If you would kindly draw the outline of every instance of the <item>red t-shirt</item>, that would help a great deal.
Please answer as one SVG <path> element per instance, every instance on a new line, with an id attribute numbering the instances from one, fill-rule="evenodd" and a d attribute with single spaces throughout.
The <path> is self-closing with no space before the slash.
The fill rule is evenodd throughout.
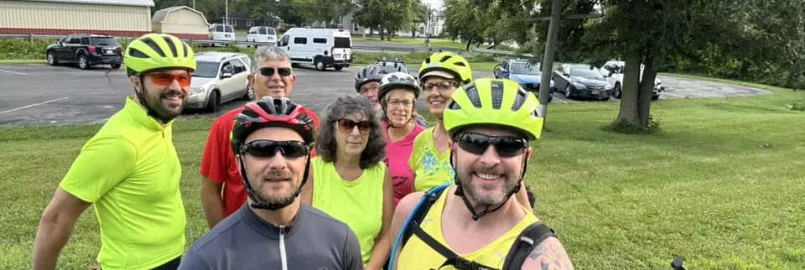
<path id="1" fill-rule="evenodd" d="M 230 144 L 230 134 L 234 126 L 235 117 L 244 109 L 241 107 L 228 112 L 216 119 L 210 128 L 201 163 L 200 174 L 216 183 L 224 185 L 223 198 L 226 217 L 238 210 L 246 200 L 247 196 L 239 168 Z M 313 120 L 315 129 L 319 128 L 319 117 L 312 111 L 305 108 L 306 111 Z M 315 150 L 314 148 L 310 156 L 315 157 Z"/>

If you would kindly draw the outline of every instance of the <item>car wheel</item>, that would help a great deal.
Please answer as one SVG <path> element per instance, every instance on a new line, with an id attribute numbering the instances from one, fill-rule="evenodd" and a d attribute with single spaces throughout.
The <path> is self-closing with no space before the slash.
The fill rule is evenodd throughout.
<path id="1" fill-rule="evenodd" d="M 89 64 L 87 59 L 85 55 L 81 55 L 80 54 L 78 63 L 80 68 L 85 70 L 89 68 Z"/>
<path id="2" fill-rule="evenodd" d="M 660 96 L 658 95 L 654 96 L 652 96 L 652 100 L 658 100 Z"/>
<path id="3" fill-rule="evenodd" d="M 53 52 L 48 52 L 46 58 L 47 56 L 47 63 L 50 65 L 56 65 L 59 63 L 56 60 L 54 55 Z"/>
<path id="4" fill-rule="evenodd" d="M 248 101 L 254 100 L 255 96 L 255 94 L 253 89 L 247 85 L 247 88 L 246 92 L 243 97 L 244 100 L 250 100 Z"/>
<path id="5" fill-rule="evenodd" d="M 326 67 L 323 62 L 319 60 L 315 60 L 314 64 L 316 69 L 321 71 L 325 71 L 326 69 Z"/>
<path id="6" fill-rule="evenodd" d="M 565 90 L 565 94 L 564 92 L 566 98 L 571 98 L 572 96 L 572 90 L 570 86 L 571 85 L 567 85 Z"/>
<path id="7" fill-rule="evenodd" d="M 111 64 L 112 69 L 119 69 L 121 66 L 121 64 Z"/>
<path id="8" fill-rule="evenodd" d="M 620 84 L 616 84 L 613 91 L 614 93 L 614 95 L 613 95 L 616 99 L 620 99 L 621 97 L 622 92 Z"/>
<path id="9" fill-rule="evenodd" d="M 217 90 L 214 90 L 210 95 L 206 108 L 208 112 L 214 113 L 218 111 L 219 103 L 219 95 Z"/>

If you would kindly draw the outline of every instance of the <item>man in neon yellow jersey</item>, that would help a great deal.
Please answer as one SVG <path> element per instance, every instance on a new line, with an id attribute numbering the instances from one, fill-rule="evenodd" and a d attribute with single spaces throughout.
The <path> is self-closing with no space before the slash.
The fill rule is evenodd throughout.
<path id="1" fill-rule="evenodd" d="M 450 183 L 454 181 L 455 174 L 450 164 L 448 146 L 449 138 L 444 126 L 443 115 L 446 106 L 451 100 L 451 96 L 459 86 L 472 82 L 472 71 L 469 63 L 463 56 L 450 52 L 439 52 L 433 54 L 424 60 L 419 71 L 419 77 L 430 112 L 438 121 L 436 125 L 421 132 L 415 139 L 412 153 L 409 159 L 409 166 L 414 172 L 414 191 L 424 191 L 445 183 Z M 533 203 L 524 187 L 517 192 L 516 197 L 521 204 L 532 207 Z"/>
<path id="2" fill-rule="evenodd" d="M 454 93 L 444 112 L 444 125 L 451 139 L 448 148 L 451 163 L 456 172 L 455 182 L 439 186 L 426 192 L 412 193 L 401 200 L 395 211 L 391 232 L 396 238 L 392 251 L 390 266 L 399 270 L 432 269 L 573 269 L 573 265 L 554 231 L 541 222 L 528 208 L 512 197 L 521 188 L 532 150 L 528 145 L 541 137 L 543 119 L 537 112 L 538 100 L 534 95 L 521 88 L 518 83 L 507 79 L 482 78 L 461 87 Z"/>
<path id="3" fill-rule="evenodd" d="M 177 269 L 185 246 L 186 219 L 180 189 L 181 165 L 172 141 L 172 120 L 181 113 L 188 97 L 192 72 L 197 68 L 194 54 L 190 46 L 173 36 L 162 34 L 147 34 L 131 42 L 126 50 L 124 61 L 128 75 L 136 93 L 135 98 L 127 97 L 124 108 L 111 117 L 92 139 L 85 144 L 42 215 L 33 250 L 33 269 L 56 269 L 59 254 L 67 242 L 79 217 L 90 205 L 94 206 L 101 232 L 101 248 L 97 259 L 103 269 Z"/>

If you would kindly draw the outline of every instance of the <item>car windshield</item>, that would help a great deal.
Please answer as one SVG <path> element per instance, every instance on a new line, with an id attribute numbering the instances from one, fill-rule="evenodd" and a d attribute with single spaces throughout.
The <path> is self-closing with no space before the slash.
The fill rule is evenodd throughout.
<path id="1" fill-rule="evenodd" d="M 218 70 L 219 64 L 218 62 L 204 62 L 200 61 L 198 62 L 197 63 L 197 67 L 196 71 L 191 74 L 195 77 L 208 78 L 213 78 L 217 77 Z"/>
<path id="2" fill-rule="evenodd" d="M 594 72 L 596 71 L 586 68 L 572 68 L 570 74 L 572 76 L 583 77 L 581 78 L 598 79 L 603 78 L 603 76 L 598 72 Z"/>
<path id="3" fill-rule="evenodd" d="M 523 74 L 538 75 L 542 73 L 539 69 L 539 64 L 534 65 L 530 65 L 526 63 L 512 63 L 511 66 L 511 73 L 514 74 Z"/>
<path id="4" fill-rule="evenodd" d="M 110 37 L 95 37 L 90 39 L 91 41 L 91 45 L 98 46 L 118 46 L 118 44 L 114 38 Z"/>

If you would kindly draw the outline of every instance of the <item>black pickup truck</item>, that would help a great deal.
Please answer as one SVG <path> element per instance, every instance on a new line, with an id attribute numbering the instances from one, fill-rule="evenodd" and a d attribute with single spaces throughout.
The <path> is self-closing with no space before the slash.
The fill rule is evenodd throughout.
<path id="1" fill-rule="evenodd" d="M 46 55 L 48 64 L 55 65 L 62 63 L 77 63 L 81 69 L 87 69 L 93 65 L 106 64 L 111 65 L 112 69 L 117 69 L 121 66 L 123 59 L 121 46 L 114 37 L 106 35 L 84 34 L 69 35 L 57 41 L 46 48 Z"/>

